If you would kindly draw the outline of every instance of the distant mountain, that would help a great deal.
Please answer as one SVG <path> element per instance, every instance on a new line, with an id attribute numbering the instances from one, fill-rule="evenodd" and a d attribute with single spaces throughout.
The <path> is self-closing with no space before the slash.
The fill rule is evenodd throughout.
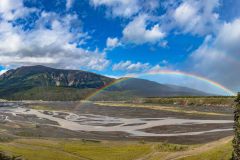
<path id="1" fill-rule="evenodd" d="M 99 89 L 117 80 L 112 78 L 89 72 L 77 70 L 68 70 L 56 69 L 38 65 L 39 66 L 26 66 L 11 70 L 7 71 L 7 72 L 0 76 L 0 98 L 6 99 L 17 100 L 77 100 L 84 99 L 88 97 Z M 98 100 L 119 100 L 137 97 L 146 97 L 169 96 L 182 96 L 187 95 L 196 96 L 205 95 L 207 94 L 193 89 L 171 85 L 165 85 L 155 82 L 147 80 L 134 78 L 126 78 L 122 82 L 118 83 L 109 87 L 96 96 L 91 99 Z"/>
<path id="2" fill-rule="evenodd" d="M 125 80 L 120 83 L 118 83 L 107 89 L 105 90 L 112 91 L 130 91 L 135 95 L 142 97 L 154 97 L 180 96 L 202 96 L 207 95 L 206 93 L 193 89 L 190 88 L 173 85 L 160 84 L 156 82 L 148 80 L 135 78 L 130 78 Z"/>

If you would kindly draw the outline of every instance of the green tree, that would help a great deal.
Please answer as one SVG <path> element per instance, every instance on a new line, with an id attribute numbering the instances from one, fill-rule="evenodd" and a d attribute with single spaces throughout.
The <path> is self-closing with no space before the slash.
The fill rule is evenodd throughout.
<path id="1" fill-rule="evenodd" d="M 240 160 L 240 93 L 238 93 L 238 95 L 235 101 L 236 101 L 235 109 L 234 114 L 234 128 L 235 136 L 233 140 L 233 149 L 234 147 L 233 155 L 232 159 L 235 160 Z"/>

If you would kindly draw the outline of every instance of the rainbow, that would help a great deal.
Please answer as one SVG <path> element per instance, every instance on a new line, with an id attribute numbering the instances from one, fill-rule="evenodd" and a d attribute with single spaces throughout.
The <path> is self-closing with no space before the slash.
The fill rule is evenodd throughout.
<path id="1" fill-rule="evenodd" d="M 148 75 L 171 75 L 180 76 L 184 76 L 198 80 L 209 84 L 217 88 L 218 88 L 232 96 L 235 96 L 236 94 L 236 93 L 227 88 L 220 84 L 212 80 L 196 75 L 180 71 L 162 70 L 158 70 L 160 71 L 151 71 L 147 73 L 143 74 L 134 74 L 128 75 L 128 77 L 118 79 L 115 81 L 104 86 L 100 88 L 95 92 L 86 97 L 85 101 L 86 100 L 89 100 L 97 95 L 106 89 L 107 89 L 114 85 L 122 82 L 127 80 L 131 78 Z"/>
<path id="2" fill-rule="evenodd" d="M 127 80 L 128 79 L 133 78 L 131 77 L 125 77 L 118 79 L 110 83 L 109 83 L 106 85 L 100 88 L 96 91 L 92 93 L 85 98 L 85 100 L 89 100 L 97 95 L 103 91 L 109 88 L 114 85 L 122 82 Z"/>
<path id="3" fill-rule="evenodd" d="M 146 74 L 153 74 L 151 75 L 158 74 L 167 75 L 171 75 L 184 76 L 199 80 L 200 81 L 205 82 L 213 86 L 222 90 L 232 96 L 235 96 L 236 94 L 236 93 L 222 85 L 217 82 L 214 81 L 201 76 L 180 71 L 163 70 L 159 70 L 161 71 L 151 71 Z"/>

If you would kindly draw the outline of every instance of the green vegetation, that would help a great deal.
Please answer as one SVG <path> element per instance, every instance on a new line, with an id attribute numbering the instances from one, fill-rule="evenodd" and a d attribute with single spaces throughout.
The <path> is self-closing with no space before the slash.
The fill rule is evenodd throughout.
<path id="1" fill-rule="evenodd" d="M 155 110 L 167 111 L 172 112 L 176 112 L 190 114 L 208 115 L 227 115 L 229 114 L 213 112 L 209 111 L 204 111 L 192 110 L 188 110 L 184 108 L 171 106 L 167 106 L 166 104 L 163 104 L 163 106 L 152 104 L 141 104 L 135 103 L 137 104 L 129 103 L 124 103 L 106 102 L 95 102 L 95 104 L 104 106 L 108 106 L 113 107 L 111 106 L 118 107 L 124 107 L 143 108 Z"/>
<path id="2" fill-rule="evenodd" d="M 45 159 L 50 160 L 59 160 L 57 159 L 66 160 L 90 160 L 88 159 L 97 160 L 131 160 L 139 158 L 145 155 L 150 153 L 152 145 L 150 144 L 131 143 L 111 142 L 100 142 L 102 143 L 92 141 L 68 140 L 46 140 L 40 139 L 42 140 L 32 139 L 23 139 L 8 143 L 0 143 L 0 150 L 10 153 L 14 155 L 21 155 L 25 158 L 31 160 L 41 160 Z"/>
<path id="3" fill-rule="evenodd" d="M 103 76 L 89 72 L 82 71 L 78 70 L 67 70 L 55 69 L 42 66 L 32 66 L 27 67 L 21 67 L 14 70 L 10 70 L 4 74 L 0 76 L 0 97 L 4 99 L 13 100 L 23 100 L 21 99 L 30 100 L 77 100 L 82 99 L 95 89 L 100 88 L 109 83 L 113 81 L 114 79 Z"/>
<path id="4" fill-rule="evenodd" d="M 171 144 L 165 142 L 163 143 L 157 144 L 155 147 L 156 151 L 163 152 L 170 152 L 183 151 L 188 149 L 189 147 L 186 145 Z"/>
<path id="5" fill-rule="evenodd" d="M 34 88 L 27 90 L 25 90 L 11 94 L 11 96 L 4 97 L 4 98 L 12 100 L 24 99 L 31 100 L 43 100 L 47 101 L 51 100 L 56 101 L 75 101 L 79 100 L 84 99 L 91 93 L 95 91 L 95 89 L 82 89 L 63 87 L 34 87 Z"/>
<path id="6" fill-rule="evenodd" d="M 11 142 L 0 143 L 0 149 L 9 155 L 21 155 L 23 159 L 30 160 L 40 160 L 44 159 L 49 160 L 59 160 L 57 159 L 66 160 L 135 160 L 143 158 L 151 160 L 163 160 L 169 156 L 175 155 L 176 159 L 187 160 L 215 160 L 219 159 L 224 160 L 228 160 L 231 156 L 232 148 L 231 143 L 229 139 L 223 143 L 219 141 L 214 142 L 214 146 L 207 149 L 203 146 L 192 146 L 172 144 L 167 143 L 133 142 L 102 141 L 80 140 L 58 139 L 18 139 Z M 187 157 L 183 157 L 186 153 Z M 202 149 L 206 150 L 201 151 Z"/>
<path id="7" fill-rule="evenodd" d="M 31 106 L 31 109 L 40 110 L 47 110 L 48 111 L 53 110 L 57 110 L 49 106 L 43 106 L 37 105 L 39 106 Z"/>
<path id="8" fill-rule="evenodd" d="M 21 160 L 21 157 L 17 156 L 9 156 L 1 152 L 0 153 L 0 160 Z"/>
<path id="9" fill-rule="evenodd" d="M 192 106 L 190 105 L 198 106 L 217 105 L 221 105 L 232 106 L 234 102 L 234 98 L 236 97 L 231 97 L 215 96 L 209 97 L 173 97 L 155 98 L 145 98 L 143 101 L 146 103 L 162 104 L 177 105 L 187 105 Z"/>
<path id="10" fill-rule="evenodd" d="M 148 157 L 147 159 L 150 160 L 168 160 L 172 159 L 177 160 L 229 160 L 231 156 L 232 149 L 231 142 L 232 137 L 228 137 L 217 141 L 208 143 L 206 144 L 194 146 L 189 146 L 188 149 L 183 150 L 179 151 L 169 152 L 156 152 Z"/>
<path id="11" fill-rule="evenodd" d="M 9 136 L 5 136 L 0 134 L 0 143 L 5 142 L 10 142 L 14 140 L 14 138 Z"/>
<path id="12" fill-rule="evenodd" d="M 235 160 L 240 160 L 240 93 L 238 93 L 238 95 L 236 99 L 236 103 L 234 115 L 234 128 L 235 136 L 233 142 L 233 149 L 234 147 L 233 155 L 232 159 Z"/>

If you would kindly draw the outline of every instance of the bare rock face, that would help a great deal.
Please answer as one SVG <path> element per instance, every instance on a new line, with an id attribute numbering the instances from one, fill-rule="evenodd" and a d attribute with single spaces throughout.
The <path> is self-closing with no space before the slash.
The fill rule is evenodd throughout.
<path id="1" fill-rule="evenodd" d="M 14 70 L 10 70 L 1 76 L 0 77 L 0 81 L 1 81 L 0 85 L 7 87 L 8 86 L 19 85 L 29 87 L 46 87 L 53 86 L 64 87 L 85 88 L 98 88 L 104 86 L 104 85 L 109 83 L 114 80 L 114 79 L 96 74 L 94 73 L 77 70 L 68 70 L 56 69 L 43 66 L 27 66 L 25 67 L 21 67 Z"/>
<path id="2" fill-rule="evenodd" d="M 233 149 L 234 147 L 233 155 L 232 159 L 235 160 L 240 160 L 240 93 L 238 93 L 238 95 L 236 99 L 236 103 L 234 115 L 234 128 L 235 136 L 233 140 Z"/>
<path id="3" fill-rule="evenodd" d="M 104 86 L 110 83 L 115 80 L 111 78 L 97 74 L 89 72 L 78 70 L 72 70 L 56 69 L 48 67 L 37 65 L 39 66 L 26 66 L 15 69 L 10 70 L 0 76 L 0 99 L 21 100 L 26 99 L 31 100 L 35 99 L 39 100 L 76 100 L 84 98 L 91 90 L 95 90 Z"/>

